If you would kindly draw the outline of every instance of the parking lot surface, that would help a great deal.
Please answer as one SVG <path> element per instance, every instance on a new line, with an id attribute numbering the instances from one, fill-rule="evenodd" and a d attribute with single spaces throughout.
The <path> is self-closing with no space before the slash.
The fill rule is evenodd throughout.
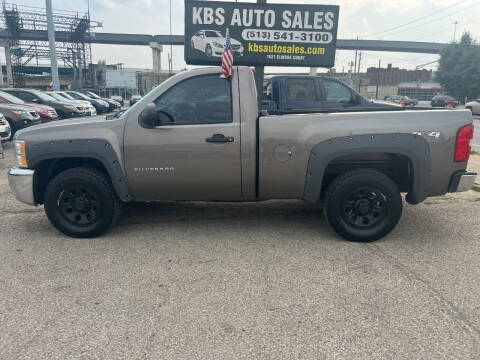
<path id="1" fill-rule="evenodd" d="M 49 224 L 42 207 L 34 208 L 18 203 L 8 189 L 6 170 L 13 163 L 12 144 L 8 143 L 6 160 L 0 160 L 0 271 L 0 359 L 421 359 L 479 359 L 480 348 L 480 193 L 471 192 L 430 199 L 417 206 L 405 205 L 403 217 L 392 234 L 376 243 L 360 244 L 343 241 L 328 228 L 320 210 L 296 201 L 272 201 L 260 203 L 176 203 L 128 205 L 120 222 L 103 237 L 85 240 L 68 238 L 59 233 Z"/>

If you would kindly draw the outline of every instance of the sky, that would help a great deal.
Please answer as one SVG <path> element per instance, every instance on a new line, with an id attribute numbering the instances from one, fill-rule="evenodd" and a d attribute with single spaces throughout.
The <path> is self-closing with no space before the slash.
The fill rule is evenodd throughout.
<path id="1" fill-rule="evenodd" d="M 465 31 L 469 30 L 477 41 L 480 37 L 480 0 L 324 0 L 320 1 L 308 0 L 297 1 L 289 0 L 268 0 L 268 3 L 327 4 L 340 5 L 340 15 L 338 29 L 338 39 L 368 39 L 420 41 L 446 43 L 452 41 L 456 26 L 456 40 Z M 149 34 L 170 34 L 169 19 L 170 0 L 53 0 L 53 8 L 59 10 L 90 11 L 92 19 L 102 22 L 103 28 L 94 30 L 100 32 L 136 33 Z M 129 46 L 99 45 L 93 44 L 92 49 L 93 63 L 104 59 L 110 64 L 123 63 L 125 67 L 152 68 L 152 58 L 150 48 L 143 46 Z M 361 66 L 362 72 L 371 66 L 378 66 L 378 61 L 397 67 L 411 69 L 438 59 L 437 55 L 363 51 Z M 172 26 L 173 34 L 184 34 L 184 0 L 172 0 Z M 337 50 L 335 67 L 338 71 L 347 70 L 354 57 L 354 51 Z M 173 46 L 173 69 L 182 69 L 186 67 L 184 60 L 183 47 Z M 45 0 L 12 0 L 19 5 L 45 7 Z M 304 68 L 267 68 L 267 72 L 282 71 L 302 72 L 309 70 Z M 164 46 L 162 57 L 162 68 L 168 68 L 167 55 L 170 50 L 170 46 Z M 436 63 L 424 66 L 425 69 L 436 69 Z"/>

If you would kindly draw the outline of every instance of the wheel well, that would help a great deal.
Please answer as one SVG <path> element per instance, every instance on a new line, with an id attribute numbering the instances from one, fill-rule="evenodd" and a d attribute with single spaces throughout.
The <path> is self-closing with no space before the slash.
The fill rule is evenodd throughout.
<path id="1" fill-rule="evenodd" d="M 411 192 L 413 181 L 413 168 L 408 157 L 400 154 L 388 153 L 366 153 L 364 154 L 359 154 L 344 156 L 335 159 L 329 163 L 324 173 L 324 177 L 322 183 L 322 195 L 327 187 L 335 177 L 344 172 L 361 168 L 369 168 L 383 173 L 394 181 L 401 192 Z"/>
<path id="2" fill-rule="evenodd" d="M 36 172 L 35 183 L 35 199 L 38 204 L 43 204 L 44 193 L 47 186 L 54 177 L 60 173 L 66 170 L 77 167 L 87 167 L 96 169 L 110 178 L 110 177 L 104 165 L 99 160 L 92 158 L 62 158 L 58 159 L 52 159 L 41 161 L 35 168 Z"/>

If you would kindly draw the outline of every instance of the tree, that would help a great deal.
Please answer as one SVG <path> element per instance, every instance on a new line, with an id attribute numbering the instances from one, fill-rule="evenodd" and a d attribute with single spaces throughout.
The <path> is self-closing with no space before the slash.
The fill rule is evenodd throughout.
<path id="1" fill-rule="evenodd" d="M 480 96 L 480 45 L 474 40 L 469 32 L 465 32 L 462 36 L 460 41 L 452 43 L 443 48 L 441 52 L 438 70 L 436 74 L 436 78 L 450 95 L 458 99 L 463 103 L 466 97 L 470 99 Z"/>

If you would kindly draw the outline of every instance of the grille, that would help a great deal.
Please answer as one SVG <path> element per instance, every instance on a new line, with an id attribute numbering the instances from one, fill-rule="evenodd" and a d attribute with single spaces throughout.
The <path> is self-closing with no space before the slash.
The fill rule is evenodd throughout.
<path id="1" fill-rule="evenodd" d="M 56 111 L 54 110 L 48 110 L 48 114 L 52 117 L 56 117 L 57 115 Z"/>
<path id="2" fill-rule="evenodd" d="M 0 137 L 5 137 L 9 136 L 9 133 L 7 132 L 0 132 Z"/>
<path id="3" fill-rule="evenodd" d="M 4 118 L 0 118 L 0 125 L 6 125 L 6 120 Z"/>

